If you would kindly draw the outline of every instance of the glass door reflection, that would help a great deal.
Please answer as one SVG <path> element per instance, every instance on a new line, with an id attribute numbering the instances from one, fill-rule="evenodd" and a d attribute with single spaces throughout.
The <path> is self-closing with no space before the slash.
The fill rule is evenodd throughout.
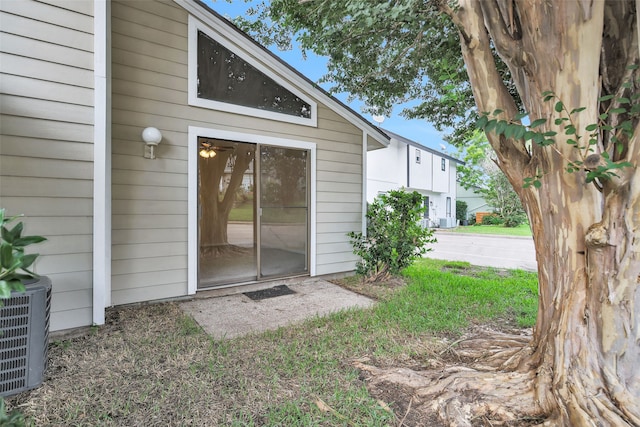
<path id="1" fill-rule="evenodd" d="M 280 147 L 260 146 L 259 181 L 259 237 L 259 253 L 260 277 L 289 276 L 308 272 L 308 174 L 308 151 Z"/>
<path id="2" fill-rule="evenodd" d="M 257 280 L 256 225 L 256 204 L 254 198 L 255 168 L 255 159 L 256 145 L 199 137 L 198 142 L 199 259 L 199 288 Z"/>

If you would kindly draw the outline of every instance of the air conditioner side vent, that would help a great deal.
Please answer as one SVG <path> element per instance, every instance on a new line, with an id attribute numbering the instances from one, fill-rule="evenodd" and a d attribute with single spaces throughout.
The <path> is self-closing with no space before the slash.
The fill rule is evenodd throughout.
<path id="1" fill-rule="evenodd" d="M 2 300 L 3 305 L 0 309 L 0 396 L 10 396 L 39 386 L 43 382 L 47 361 L 49 324 L 51 300 L 51 281 L 45 277 L 41 277 L 37 282 L 26 286 L 27 290 L 23 293 L 15 293 L 8 299 Z"/>

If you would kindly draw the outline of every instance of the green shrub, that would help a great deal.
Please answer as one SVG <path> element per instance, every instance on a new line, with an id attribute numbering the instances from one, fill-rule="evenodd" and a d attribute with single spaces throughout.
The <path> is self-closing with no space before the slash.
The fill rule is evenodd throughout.
<path id="1" fill-rule="evenodd" d="M 377 197 L 367 208 L 367 235 L 353 232 L 348 233 L 353 247 L 353 252 L 361 258 L 356 265 L 356 273 L 366 277 L 371 281 L 383 280 L 391 275 L 397 275 L 402 270 L 427 251 L 426 244 L 436 242 L 432 230 L 421 226 L 420 222 L 424 209 L 422 205 L 423 197 L 417 192 L 408 193 L 399 189 Z"/>
<path id="2" fill-rule="evenodd" d="M 504 218 L 504 226 L 507 227 L 516 227 L 520 225 L 525 223 L 527 220 L 527 216 L 521 213 L 515 213 L 510 215 L 509 215 Z"/>
<path id="3" fill-rule="evenodd" d="M 494 214 L 484 216 L 482 219 L 481 224 L 484 225 L 502 225 L 504 222 L 502 218 L 498 215 L 494 213 Z"/>
<path id="4" fill-rule="evenodd" d="M 456 219 L 460 220 L 462 221 L 467 219 L 467 212 L 468 206 L 467 202 L 459 200 L 456 200 Z"/>

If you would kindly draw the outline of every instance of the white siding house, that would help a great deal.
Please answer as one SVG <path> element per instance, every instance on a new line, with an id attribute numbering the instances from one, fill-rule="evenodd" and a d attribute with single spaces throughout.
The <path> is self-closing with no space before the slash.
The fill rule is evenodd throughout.
<path id="1" fill-rule="evenodd" d="M 392 138 L 388 148 L 369 152 L 367 156 L 367 201 L 371 203 L 379 194 L 402 188 L 408 191 L 416 191 L 423 195 L 425 206 L 425 225 L 441 227 L 455 227 L 456 180 L 457 164 L 464 163 L 448 155 L 434 150 L 392 132 L 384 130 Z"/>
<path id="2" fill-rule="evenodd" d="M 213 286 L 226 286 L 300 274 L 313 276 L 352 271 L 356 261 L 346 233 L 363 229 L 366 154 L 389 144 L 389 137 L 269 52 L 208 7 L 196 0 L 43 0 L 0 1 L 0 206 L 12 214 L 24 214 L 25 233 L 43 235 L 50 240 L 38 247 L 37 272 L 53 279 L 52 331 L 102 323 L 108 306 L 190 295 Z M 288 99 L 279 110 L 230 99 L 204 93 L 203 83 L 219 81 L 218 73 L 197 74 L 225 62 L 212 57 L 225 54 L 271 90 Z M 206 216 L 205 204 L 221 198 L 233 179 L 205 183 L 206 172 L 216 176 L 213 155 L 226 160 L 218 166 L 221 175 L 238 163 L 242 152 L 249 163 L 240 170 L 241 181 L 254 183 L 247 204 L 232 203 L 232 216 L 219 220 Z M 243 255 L 253 271 L 249 276 L 226 277 L 214 258 L 224 250 L 205 240 L 205 230 L 217 221 L 224 226 L 224 245 Z M 163 137 L 153 156 L 141 137 L 144 128 L 158 129 Z M 286 184 L 279 168 L 293 164 L 298 180 Z M 271 236 L 284 233 L 297 244 L 275 248 Z M 203 146 L 215 151 L 208 160 L 202 156 Z M 298 264 L 287 267 L 282 259 L 298 258 Z M 292 187 L 301 197 L 286 201 Z M 275 255 L 277 263 L 265 264 Z"/>

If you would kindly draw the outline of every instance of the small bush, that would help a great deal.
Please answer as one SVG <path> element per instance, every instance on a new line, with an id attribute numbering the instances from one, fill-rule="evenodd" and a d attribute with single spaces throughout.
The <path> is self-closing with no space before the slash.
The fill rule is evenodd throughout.
<path id="1" fill-rule="evenodd" d="M 467 219 L 467 213 L 468 205 L 465 201 L 457 200 L 456 201 L 456 219 L 462 221 Z"/>
<path id="2" fill-rule="evenodd" d="M 481 224 L 484 225 L 502 225 L 504 222 L 502 218 L 498 215 L 494 213 L 494 214 L 484 216 L 482 219 Z"/>
<path id="3" fill-rule="evenodd" d="M 525 223 L 527 220 L 527 216 L 521 213 L 516 213 L 508 216 L 504 218 L 504 226 L 507 227 L 516 227 L 520 225 Z"/>
<path id="4" fill-rule="evenodd" d="M 385 279 L 392 275 L 398 275 L 402 270 L 427 251 L 426 244 L 436 242 L 432 230 L 421 226 L 420 220 L 424 211 L 422 204 L 423 198 L 418 192 L 409 193 L 401 190 L 395 190 L 377 197 L 367 208 L 367 235 L 353 232 L 348 233 L 353 247 L 353 252 L 362 259 L 356 265 L 356 274 L 368 277 L 368 281 L 377 281 Z"/>

